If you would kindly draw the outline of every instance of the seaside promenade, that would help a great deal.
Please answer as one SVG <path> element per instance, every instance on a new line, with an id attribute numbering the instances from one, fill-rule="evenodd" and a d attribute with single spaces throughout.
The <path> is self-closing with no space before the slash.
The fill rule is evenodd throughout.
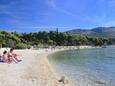
<path id="1" fill-rule="evenodd" d="M 16 50 L 16 53 L 20 55 L 21 55 L 22 62 L 9 64 L 5 63 L 0 63 L 0 86 L 68 86 L 68 84 L 65 84 L 58 82 L 59 77 L 55 75 L 57 74 L 53 71 L 53 69 L 50 65 L 46 58 L 46 56 L 50 54 L 51 53 L 52 53 L 51 49 L 50 51 L 42 50 Z"/>

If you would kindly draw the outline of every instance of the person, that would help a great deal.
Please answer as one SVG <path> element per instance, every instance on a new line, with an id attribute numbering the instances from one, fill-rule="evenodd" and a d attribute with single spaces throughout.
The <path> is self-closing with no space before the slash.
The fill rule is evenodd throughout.
<path id="1" fill-rule="evenodd" d="M 2 61 L 7 63 L 8 61 L 8 55 L 6 49 L 3 53 L 2 57 Z"/>
<path id="2" fill-rule="evenodd" d="M 16 57 L 18 56 L 20 56 L 15 53 L 13 48 L 12 47 L 8 53 L 8 57 L 10 60 L 15 62 L 16 63 L 21 61 L 23 60 L 20 60 Z"/>
<path id="3" fill-rule="evenodd" d="M 6 51 L 6 48 L 0 48 L 0 56 L 3 56 L 3 52 Z"/>

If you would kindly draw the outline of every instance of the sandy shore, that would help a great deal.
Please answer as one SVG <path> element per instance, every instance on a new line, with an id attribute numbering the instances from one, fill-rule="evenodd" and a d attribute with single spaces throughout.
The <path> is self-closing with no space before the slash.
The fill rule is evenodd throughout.
<path id="1" fill-rule="evenodd" d="M 56 72 L 54 72 L 53 68 L 51 66 L 48 61 L 46 57 L 50 54 L 58 50 L 52 50 L 54 51 L 49 50 L 45 50 L 41 49 L 43 50 L 16 50 L 15 52 L 19 54 L 20 55 L 21 55 L 22 62 L 21 62 L 17 64 L 14 63 L 10 64 L 4 63 L 0 63 L 0 86 L 68 86 L 68 84 L 64 84 L 59 82 L 58 81 L 60 77 L 57 76 Z"/>
<path id="2" fill-rule="evenodd" d="M 0 86 L 70 86 L 68 82 L 68 84 L 64 84 L 58 81 L 59 80 L 61 76 L 57 75 L 56 71 L 53 68 L 49 63 L 48 59 L 47 58 L 48 55 L 57 51 L 73 49 L 79 48 L 77 47 L 70 47 L 72 48 L 68 47 L 69 48 L 64 47 L 66 48 L 56 49 L 52 49 L 54 50 L 49 49 L 45 50 L 47 49 L 33 50 L 15 50 L 16 53 L 20 55 L 21 55 L 22 62 L 21 62 L 17 64 L 14 63 L 10 64 L 4 63 L 0 63 Z M 81 49 L 86 48 L 92 48 L 89 46 L 80 46 Z"/>

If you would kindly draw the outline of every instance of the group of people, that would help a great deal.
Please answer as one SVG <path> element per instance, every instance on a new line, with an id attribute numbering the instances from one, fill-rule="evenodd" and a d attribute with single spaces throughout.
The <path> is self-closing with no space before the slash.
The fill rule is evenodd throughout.
<path id="1" fill-rule="evenodd" d="M 14 62 L 17 63 L 21 61 L 22 60 L 20 60 L 16 57 L 19 56 L 15 53 L 13 48 L 11 48 L 9 52 L 5 50 L 4 51 L 2 56 L 0 56 L 0 61 L 2 61 L 6 63 L 10 63 Z"/>

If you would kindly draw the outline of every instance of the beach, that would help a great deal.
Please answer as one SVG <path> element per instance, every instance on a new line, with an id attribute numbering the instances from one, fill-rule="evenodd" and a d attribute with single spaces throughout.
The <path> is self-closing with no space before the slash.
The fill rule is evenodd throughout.
<path id="1" fill-rule="evenodd" d="M 66 50 L 75 49 L 79 48 L 78 47 L 74 47 L 74 46 L 72 47 L 68 47 L 62 48 L 64 47 L 53 49 L 38 49 L 36 50 L 32 49 L 16 50 L 15 51 L 19 56 L 20 54 L 20 59 L 22 59 L 22 61 L 16 64 L 17 63 L 6 64 L 8 63 L 0 63 L 0 86 L 71 86 L 69 82 L 69 80 L 65 79 L 67 83 L 63 84 L 64 83 L 57 81 L 60 80 L 62 76 L 60 76 L 49 62 L 47 58 L 48 56 L 49 55 L 55 52 Z M 80 46 L 80 49 L 89 48 L 91 48 L 91 46 Z M 66 78 L 66 76 L 64 77 Z"/>
<path id="2" fill-rule="evenodd" d="M 48 50 L 44 49 L 39 49 L 41 50 L 15 50 L 16 53 L 20 55 L 20 59 L 22 59 L 22 61 L 16 64 L 17 63 L 6 64 L 8 63 L 0 63 L 0 86 L 69 86 L 68 84 L 64 84 L 58 81 L 60 78 L 53 69 L 51 65 L 49 63 L 46 57 L 50 54 L 59 50 L 53 50 L 53 51 L 49 49 Z"/>

